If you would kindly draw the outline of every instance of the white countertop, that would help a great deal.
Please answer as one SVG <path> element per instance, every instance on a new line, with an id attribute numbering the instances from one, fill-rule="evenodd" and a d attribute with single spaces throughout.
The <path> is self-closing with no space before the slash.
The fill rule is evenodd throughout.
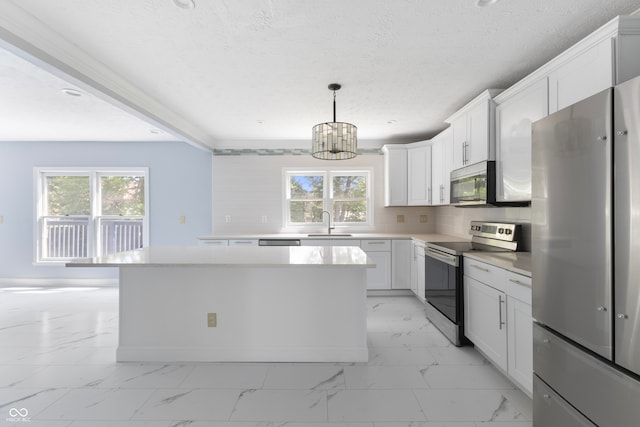
<path id="1" fill-rule="evenodd" d="M 488 263 L 515 273 L 530 277 L 532 276 L 531 256 L 531 252 L 470 252 L 464 253 L 464 257 L 471 258 L 480 261 Z"/>
<path id="2" fill-rule="evenodd" d="M 286 233 L 264 234 L 255 233 L 253 234 L 221 234 L 202 236 L 198 237 L 199 240 L 231 240 L 236 239 L 240 240 L 245 239 L 324 239 L 330 240 L 341 239 L 350 239 L 354 240 L 365 239 L 411 239 L 426 242 L 450 242 L 469 241 L 470 239 L 466 239 L 449 235 L 433 233 L 377 233 L 373 232 L 369 233 L 350 233 L 350 236 L 340 235 L 341 234 L 338 230 L 333 236 L 324 235 L 320 236 L 316 235 L 309 236 L 309 233 Z"/>
<path id="3" fill-rule="evenodd" d="M 152 246 L 136 250 L 95 258 L 74 260 L 65 264 L 69 267 L 109 267 L 132 266 L 192 266 L 199 265 L 222 266 L 260 267 L 311 266 L 335 266 L 373 268 L 376 264 L 358 247 L 320 247 L 316 246 L 298 247 L 220 247 L 198 246 Z"/>

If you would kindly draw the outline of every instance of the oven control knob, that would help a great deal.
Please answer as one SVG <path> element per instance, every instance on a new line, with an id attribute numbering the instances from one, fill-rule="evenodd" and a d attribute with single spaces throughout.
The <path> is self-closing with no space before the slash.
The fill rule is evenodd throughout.
<path id="1" fill-rule="evenodd" d="M 499 228 L 498 231 L 499 234 L 504 234 L 504 230 L 505 232 L 504 228 Z"/>
<path id="2" fill-rule="evenodd" d="M 510 229 L 506 229 L 505 232 L 506 235 L 510 235 L 512 234 L 512 230 Z"/>

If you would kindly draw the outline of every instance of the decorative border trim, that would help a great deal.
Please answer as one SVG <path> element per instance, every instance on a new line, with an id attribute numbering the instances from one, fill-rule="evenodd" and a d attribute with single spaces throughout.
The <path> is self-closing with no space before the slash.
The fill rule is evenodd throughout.
<path id="1" fill-rule="evenodd" d="M 286 155 L 301 156 L 311 155 L 311 149 L 232 149 L 228 149 L 213 149 L 213 155 L 216 156 L 282 156 Z M 366 149 L 357 149 L 358 155 L 383 155 L 383 154 L 380 148 Z"/>

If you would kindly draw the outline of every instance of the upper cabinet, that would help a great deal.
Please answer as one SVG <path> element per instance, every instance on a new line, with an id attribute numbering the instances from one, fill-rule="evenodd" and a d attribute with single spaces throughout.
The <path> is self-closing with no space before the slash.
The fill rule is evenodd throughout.
<path id="1" fill-rule="evenodd" d="M 432 193 L 431 186 L 431 147 L 428 141 L 407 144 L 408 178 L 408 205 L 427 205 L 431 204 L 431 197 Z"/>
<path id="2" fill-rule="evenodd" d="M 496 200 L 504 202 L 511 202 L 528 201 L 531 197 L 531 123 L 547 116 L 548 96 L 547 78 L 542 78 L 513 96 L 501 102 L 496 109 L 496 126 L 497 130 L 496 141 L 497 160 L 496 164 L 497 184 Z"/>
<path id="3" fill-rule="evenodd" d="M 432 192 L 431 205 L 448 205 L 450 201 L 450 173 L 452 169 L 453 149 L 453 132 L 451 128 L 448 128 L 431 139 L 431 145 L 431 166 L 431 181 Z"/>
<path id="4" fill-rule="evenodd" d="M 445 121 L 451 124 L 453 144 L 452 168 L 455 169 L 485 160 L 491 160 L 495 159 L 494 148 L 494 123 L 495 103 L 492 98 L 501 90 L 490 89 L 483 92 L 464 107 Z"/>
<path id="5" fill-rule="evenodd" d="M 549 114 L 553 113 L 612 86 L 616 85 L 640 74 L 640 56 L 638 52 L 640 48 L 640 18 L 635 16 L 621 16 L 614 19 L 551 61 L 544 68 L 551 68 L 548 72 L 549 84 Z"/>
<path id="6" fill-rule="evenodd" d="M 385 195 L 384 206 L 406 206 L 408 202 L 408 176 L 407 147 L 405 144 L 389 144 L 382 147 L 382 151 L 384 155 L 384 191 Z"/>
<path id="7" fill-rule="evenodd" d="M 531 200 L 531 123 L 579 101 L 640 74 L 640 18 L 633 16 L 621 16 L 614 19 L 496 97 L 496 126 L 497 200 L 504 202 L 518 202 Z"/>

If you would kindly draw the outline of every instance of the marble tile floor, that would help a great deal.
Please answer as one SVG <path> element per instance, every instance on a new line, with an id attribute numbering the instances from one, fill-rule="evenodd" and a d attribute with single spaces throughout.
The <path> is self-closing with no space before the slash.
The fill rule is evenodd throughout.
<path id="1" fill-rule="evenodd" d="M 272 363 L 116 363 L 118 289 L 114 288 L 0 288 L 0 426 L 90 427 L 257 427 L 332 427 L 532 427 L 531 401 L 471 347 L 455 348 L 426 320 L 422 304 L 413 297 L 369 297 L 368 305 L 369 362 L 352 364 Z"/>

